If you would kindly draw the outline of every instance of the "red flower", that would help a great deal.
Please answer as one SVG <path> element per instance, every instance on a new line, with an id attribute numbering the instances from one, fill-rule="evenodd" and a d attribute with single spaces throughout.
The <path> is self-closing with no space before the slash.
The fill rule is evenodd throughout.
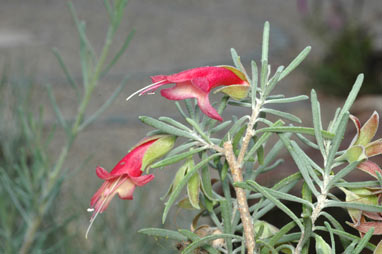
<path id="1" fill-rule="evenodd" d="M 154 175 L 150 174 L 146 175 L 141 175 L 145 168 L 155 160 L 167 153 L 172 147 L 175 141 L 175 137 L 168 135 L 158 135 L 144 139 L 144 140 L 139 143 L 119 162 L 115 166 L 110 173 L 101 167 L 96 167 L 96 172 L 97 176 L 105 181 L 92 198 L 90 204 L 93 213 L 91 218 L 89 227 L 85 235 L 87 235 L 93 222 L 98 214 L 103 212 L 108 206 L 110 202 L 116 194 L 122 199 L 132 200 L 134 191 L 136 186 L 142 186 L 154 179 Z"/>
<path id="2" fill-rule="evenodd" d="M 224 89 L 218 90 L 226 93 L 232 97 L 237 99 L 241 99 L 247 96 L 249 84 L 243 73 L 234 67 L 228 66 L 216 66 L 212 67 L 201 67 L 183 71 L 182 72 L 170 75 L 159 75 L 151 77 L 153 84 L 139 93 L 141 95 L 153 91 L 164 85 L 175 83 L 175 87 L 168 88 L 161 90 L 161 95 L 170 100 L 180 100 L 192 98 L 196 98 L 201 111 L 209 117 L 217 120 L 222 121 L 221 117 L 215 109 L 210 104 L 208 95 L 213 88 L 220 86 L 230 86 L 234 85 L 235 89 Z"/>

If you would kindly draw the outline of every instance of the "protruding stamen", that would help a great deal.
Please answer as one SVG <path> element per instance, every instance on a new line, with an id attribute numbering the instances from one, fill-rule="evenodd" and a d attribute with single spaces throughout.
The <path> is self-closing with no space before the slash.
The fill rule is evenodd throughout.
<path id="1" fill-rule="evenodd" d="M 88 234 L 96 218 L 102 209 L 104 205 L 110 196 L 108 195 L 109 196 L 105 197 L 100 206 L 97 210 L 95 215 L 91 217 L 90 222 L 90 223 L 86 232 L 85 237 L 87 240 Z M 112 187 L 110 193 L 112 193 L 112 192 L 119 182 L 121 178 L 121 175 L 116 181 Z"/>
<path id="2" fill-rule="evenodd" d="M 128 97 L 127 96 L 126 101 L 130 100 L 131 98 L 137 94 L 140 94 L 141 92 L 151 88 L 152 87 L 153 87 L 164 81 L 165 80 L 160 80 L 162 81 L 159 81 L 155 83 L 149 85 L 138 90 L 132 94 Z"/>
<path id="3" fill-rule="evenodd" d="M 89 208 L 88 207 L 87 212 L 93 212 L 94 210 L 94 208 Z"/>

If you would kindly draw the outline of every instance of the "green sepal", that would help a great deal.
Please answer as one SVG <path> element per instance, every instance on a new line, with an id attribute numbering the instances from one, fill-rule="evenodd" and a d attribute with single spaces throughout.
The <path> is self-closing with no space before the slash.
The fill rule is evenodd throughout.
<path id="1" fill-rule="evenodd" d="M 239 85 L 232 85 L 223 87 L 218 89 L 214 91 L 214 94 L 220 92 L 222 92 L 226 94 L 232 98 L 236 100 L 240 100 L 245 98 L 248 96 L 249 90 L 250 87 L 247 85 L 243 85 L 237 84 Z"/>
<path id="2" fill-rule="evenodd" d="M 254 224 L 254 231 L 257 232 L 256 235 L 260 239 L 265 239 L 269 238 L 273 236 L 278 232 L 279 232 L 279 229 L 271 224 L 268 223 L 268 222 L 260 220 L 257 220 Z M 260 236 L 259 234 L 261 228 L 263 228 Z"/>
<path id="3" fill-rule="evenodd" d="M 345 153 L 344 155 L 343 155 L 349 163 L 355 162 L 356 161 L 360 161 L 364 160 L 368 158 L 365 152 L 365 148 L 363 146 L 359 145 L 357 145 L 350 147 Z"/>
<path id="4" fill-rule="evenodd" d="M 227 161 L 225 161 L 222 168 L 221 173 L 221 180 L 224 181 L 226 177 L 228 172 L 229 166 Z"/>
<path id="5" fill-rule="evenodd" d="M 143 171 L 152 163 L 156 160 L 160 158 L 170 151 L 173 147 L 176 139 L 176 137 L 171 135 L 156 135 L 158 136 L 154 136 L 159 139 L 153 143 L 146 151 L 143 157 L 142 162 L 141 170 Z M 157 137 L 160 136 L 159 138 Z"/>
<path id="6" fill-rule="evenodd" d="M 373 253 L 374 254 L 382 254 L 382 239 L 378 244 Z"/>
<path id="7" fill-rule="evenodd" d="M 182 199 L 177 203 L 177 206 L 183 209 L 189 210 L 193 210 L 195 209 L 190 202 L 188 197 L 186 197 Z M 202 203 L 199 203 L 201 209 L 204 209 L 204 205 L 203 207 Z"/>
<path id="8" fill-rule="evenodd" d="M 186 163 L 180 167 L 175 176 L 169 189 L 165 195 L 160 199 L 163 200 L 172 193 L 173 190 L 175 189 L 185 176 L 188 168 L 188 163 Z"/>
<path id="9" fill-rule="evenodd" d="M 199 173 L 197 172 L 191 177 L 187 184 L 187 192 L 189 200 L 192 206 L 197 209 L 200 209 L 199 200 L 200 187 L 201 183 Z M 191 161 L 187 163 L 190 163 L 189 168 L 193 168 L 194 167 L 194 163 L 193 160 L 189 160 Z"/>

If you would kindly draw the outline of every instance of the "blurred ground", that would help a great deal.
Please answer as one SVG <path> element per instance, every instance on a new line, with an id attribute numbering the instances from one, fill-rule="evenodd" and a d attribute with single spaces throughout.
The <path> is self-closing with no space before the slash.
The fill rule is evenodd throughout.
<path id="1" fill-rule="evenodd" d="M 95 165 L 102 165 L 109 170 L 150 128 L 139 123 L 137 115 L 164 116 L 178 117 L 172 102 L 166 101 L 158 95 L 147 97 L 136 97 L 126 103 L 125 98 L 134 91 L 150 83 L 149 75 L 166 74 L 189 68 L 206 65 L 231 64 L 230 47 L 235 48 L 247 66 L 251 59 L 259 60 L 260 56 L 263 23 L 267 20 L 271 23 L 270 48 L 270 62 L 274 70 L 280 65 L 287 65 L 306 45 L 313 45 L 313 50 L 308 60 L 319 56 L 323 47 L 322 42 L 307 32 L 302 22 L 294 1 L 240 0 L 236 1 L 222 0 L 165 0 L 159 1 L 133 0 L 128 4 L 126 17 L 122 25 L 113 52 L 117 51 L 121 45 L 125 36 L 134 28 L 136 32 L 126 54 L 99 86 L 89 108 L 89 114 L 105 101 L 125 75 L 131 75 L 128 84 L 116 101 L 76 142 L 66 167 L 75 169 L 90 155 L 94 156 L 87 165 L 65 187 L 61 198 L 70 199 L 74 193 L 80 193 L 85 201 L 89 199 L 99 184 L 95 174 Z M 39 84 L 43 92 L 43 84 L 51 84 L 66 118 L 70 119 L 76 109 L 75 98 L 56 60 L 51 52 L 51 48 L 56 47 L 60 52 L 73 75 L 80 79 L 79 45 L 76 30 L 65 1 L 59 0 L 36 0 L 32 1 L 10 0 L 0 0 L 0 67 L 7 65 L 16 70 L 22 68 L 24 73 Z M 102 46 L 105 35 L 107 16 L 101 0 L 77 0 L 73 2 L 80 19 L 86 21 L 89 38 L 94 44 L 94 49 L 99 50 Z M 282 82 L 278 91 L 287 95 L 294 95 L 308 92 L 304 85 L 304 65 Z M 327 122 L 342 101 L 320 96 L 321 103 L 325 108 L 323 119 Z M 310 118 L 310 103 L 302 103 L 290 104 L 290 110 L 303 119 Z M 42 91 L 42 96 L 36 99 L 36 103 L 46 105 L 46 125 L 53 123 L 55 119 L 45 95 Z M 363 12 L 367 13 L 382 7 L 379 0 L 368 0 Z M 362 15 L 370 21 L 377 20 L 375 30 L 381 29 L 381 18 L 369 15 Z M 170 180 L 165 172 L 158 172 L 156 183 Z M 165 190 L 164 184 L 151 196 L 152 200 L 156 200 Z M 225 117 L 238 111 L 231 107 Z M 61 140 L 57 140 L 53 147 L 60 147 Z M 85 224 L 88 215 L 84 213 Z M 144 189 L 138 191 L 149 191 Z"/>

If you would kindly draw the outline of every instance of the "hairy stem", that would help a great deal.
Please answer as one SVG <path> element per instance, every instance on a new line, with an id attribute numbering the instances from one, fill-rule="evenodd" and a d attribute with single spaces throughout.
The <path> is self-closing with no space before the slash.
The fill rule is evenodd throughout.
<path id="1" fill-rule="evenodd" d="M 255 249 L 254 230 L 253 225 L 252 218 L 249 211 L 245 190 L 239 187 L 235 187 L 236 197 L 237 198 L 238 208 L 242 222 L 244 231 L 244 236 L 248 254 L 253 254 Z M 238 164 L 233 151 L 232 144 L 229 140 L 224 145 L 224 152 L 231 171 L 234 183 L 243 182 L 243 176 L 241 167 Z"/>

